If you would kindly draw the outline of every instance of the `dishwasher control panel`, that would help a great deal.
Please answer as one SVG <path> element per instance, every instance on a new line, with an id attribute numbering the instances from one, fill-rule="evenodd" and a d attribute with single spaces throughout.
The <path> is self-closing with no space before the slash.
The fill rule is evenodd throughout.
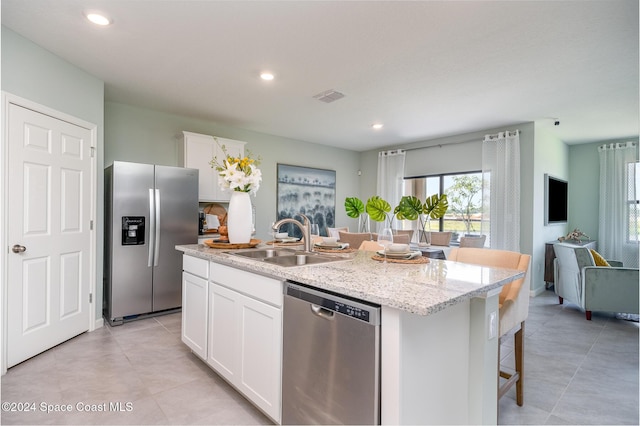
<path id="1" fill-rule="evenodd" d="M 336 295 L 329 293 L 322 292 L 318 290 L 301 285 L 297 283 L 287 282 L 285 289 L 285 294 L 289 296 L 297 298 L 326 309 L 347 316 L 375 325 L 378 321 L 379 306 L 371 304 L 367 302 L 352 300 L 342 295 Z"/>

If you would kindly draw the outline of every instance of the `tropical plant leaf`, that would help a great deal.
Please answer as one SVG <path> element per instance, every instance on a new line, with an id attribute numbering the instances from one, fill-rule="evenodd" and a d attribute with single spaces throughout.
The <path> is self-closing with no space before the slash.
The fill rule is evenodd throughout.
<path id="1" fill-rule="evenodd" d="M 400 201 L 399 205 L 395 208 L 396 217 L 401 220 L 415 220 L 419 218 L 419 215 L 423 213 L 423 206 L 421 202 L 417 197 L 413 196 L 403 196 Z"/>
<path id="2" fill-rule="evenodd" d="M 345 200 L 345 208 L 347 216 L 354 218 L 358 218 L 365 210 L 365 206 L 363 202 L 359 198 L 355 197 L 347 197 Z"/>
<path id="3" fill-rule="evenodd" d="M 391 205 L 386 201 L 382 199 L 378 196 L 373 196 L 367 200 L 366 207 L 366 211 L 370 218 L 378 222 L 382 222 L 386 220 L 389 212 L 391 211 Z"/>
<path id="4" fill-rule="evenodd" d="M 425 203 L 423 207 L 423 212 L 433 219 L 439 219 L 444 216 L 448 208 L 448 202 L 446 194 L 441 194 L 439 197 L 438 194 L 434 194 L 431 196 L 426 198 Z"/>

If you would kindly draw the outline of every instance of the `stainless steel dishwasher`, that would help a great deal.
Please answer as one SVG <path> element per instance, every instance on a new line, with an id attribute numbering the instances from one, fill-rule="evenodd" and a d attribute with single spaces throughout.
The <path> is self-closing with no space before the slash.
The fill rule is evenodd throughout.
<path id="1" fill-rule="evenodd" d="M 288 281 L 285 285 L 283 335 L 282 424 L 380 424 L 380 307 L 366 302 L 324 292 Z"/>

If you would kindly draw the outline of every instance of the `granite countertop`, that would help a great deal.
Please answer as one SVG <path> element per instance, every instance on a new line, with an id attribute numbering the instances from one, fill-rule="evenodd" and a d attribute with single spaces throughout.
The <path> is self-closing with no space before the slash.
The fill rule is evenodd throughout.
<path id="1" fill-rule="evenodd" d="M 436 259 L 430 259 L 430 263 L 420 264 L 383 263 L 371 259 L 373 252 L 360 251 L 345 256 L 343 260 L 321 264 L 290 267 L 284 267 L 230 254 L 230 250 L 212 249 L 203 245 L 194 244 L 176 246 L 176 249 L 190 255 L 222 264 L 284 280 L 290 280 L 412 313 L 419 315 L 429 315 L 473 297 L 482 295 L 524 275 L 521 271 L 498 268 L 493 268 Z"/>

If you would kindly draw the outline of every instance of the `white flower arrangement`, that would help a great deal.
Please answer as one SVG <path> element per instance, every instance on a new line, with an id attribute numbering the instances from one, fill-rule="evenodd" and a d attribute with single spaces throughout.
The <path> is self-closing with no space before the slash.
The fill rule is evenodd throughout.
<path id="1" fill-rule="evenodd" d="M 262 178 L 260 169 L 256 167 L 260 164 L 260 158 L 252 159 L 250 151 L 247 150 L 247 155 L 243 157 L 234 157 L 228 154 L 225 146 L 223 144 L 221 148 L 224 154 L 224 158 L 221 163 L 216 156 L 212 161 L 210 161 L 211 166 L 219 172 L 218 183 L 221 189 L 242 192 L 249 192 L 255 195 L 259 188 Z"/>

